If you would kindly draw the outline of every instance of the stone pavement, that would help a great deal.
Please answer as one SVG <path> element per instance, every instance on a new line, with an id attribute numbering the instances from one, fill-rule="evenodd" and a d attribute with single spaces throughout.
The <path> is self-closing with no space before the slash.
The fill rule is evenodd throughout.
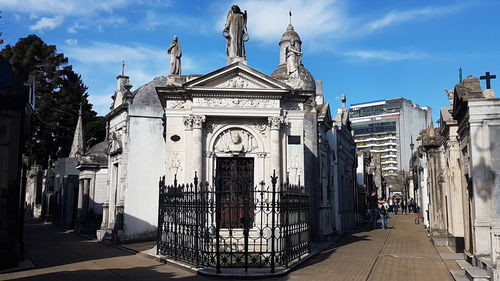
<path id="1" fill-rule="evenodd" d="M 289 275 L 268 280 L 341 280 L 346 281 L 353 280 L 410 281 L 414 280 L 437 281 L 453 280 L 446 266 L 427 237 L 421 225 L 415 225 L 413 215 L 398 215 L 391 218 L 388 223 L 393 228 L 386 230 L 379 229 L 371 231 L 360 229 L 358 233 L 349 234 L 329 248 L 307 262 Z M 124 280 L 215 280 L 210 278 L 199 276 L 192 272 L 139 255 L 101 244 L 93 240 L 87 240 L 71 233 L 65 233 L 50 225 L 41 224 L 32 221 L 27 223 L 25 236 L 27 253 L 35 264 L 37 269 L 0 275 L 0 280 L 69 280 L 73 281 Z M 139 243 L 138 249 L 144 246 Z"/>

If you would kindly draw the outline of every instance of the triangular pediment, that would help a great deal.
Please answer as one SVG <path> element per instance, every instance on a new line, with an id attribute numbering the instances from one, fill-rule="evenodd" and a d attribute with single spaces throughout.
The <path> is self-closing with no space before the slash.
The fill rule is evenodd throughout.
<path id="1" fill-rule="evenodd" d="M 272 91 L 286 91 L 291 90 L 289 86 L 273 78 L 242 63 L 234 63 L 188 82 L 183 86 L 187 89 L 198 90 L 206 89 L 219 90 L 228 89 L 243 89 L 265 91 L 267 90 Z"/>

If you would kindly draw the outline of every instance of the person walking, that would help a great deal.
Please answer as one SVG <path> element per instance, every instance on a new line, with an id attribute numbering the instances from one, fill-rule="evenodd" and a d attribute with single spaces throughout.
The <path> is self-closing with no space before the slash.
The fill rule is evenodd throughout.
<path id="1" fill-rule="evenodd" d="M 388 227 L 387 220 L 388 216 L 388 212 L 389 206 L 387 202 L 386 202 L 384 198 L 381 198 L 379 201 L 380 215 L 381 219 L 381 223 L 382 229 L 387 229 Z"/>
<path id="2" fill-rule="evenodd" d="M 370 219 L 371 224 L 373 229 L 376 229 L 377 227 L 377 223 L 379 214 L 378 203 L 377 195 L 376 191 L 373 191 L 370 195 L 368 199 L 368 204 Z"/>
<path id="3" fill-rule="evenodd" d="M 394 204 L 393 208 L 394 210 L 394 214 L 397 215 L 399 208 L 399 199 L 394 199 Z"/>
<path id="4" fill-rule="evenodd" d="M 388 211 L 388 213 L 392 215 L 394 212 L 394 200 L 391 198 L 389 198 L 388 203 L 389 207 L 387 211 Z"/>
<path id="5" fill-rule="evenodd" d="M 401 203 L 401 210 L 402 208 L 401 213 L 404 214 L 402 213 L 407 214 L 407 204 L 405 199 L 403 199 Z"/>

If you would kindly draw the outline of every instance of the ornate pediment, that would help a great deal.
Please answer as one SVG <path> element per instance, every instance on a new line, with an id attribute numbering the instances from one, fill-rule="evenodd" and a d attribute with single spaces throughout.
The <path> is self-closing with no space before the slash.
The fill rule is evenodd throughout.
<path id="1" fill-rule="evenodd" d="M 185 84 L 184 87 L 191 90 L 204 89 L 204 90 L 209 89 L 218 90 L 227 89 L 231 90 L 236 89 L 251 89 L 264 91 L 268 90 L 273 91 L 287 91 L 291 88 L 289 86 L 244 64 L 238 63 L 233 64 L 225 67 L 208 74 L 195 79 Z"/>

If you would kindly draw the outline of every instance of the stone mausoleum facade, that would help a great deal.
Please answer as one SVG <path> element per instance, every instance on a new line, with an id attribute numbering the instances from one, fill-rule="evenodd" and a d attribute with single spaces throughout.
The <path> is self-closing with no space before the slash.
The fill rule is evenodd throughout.
<path id="1" fill-rule="evenodd" d="M 175 217 L 167 212 L 159 214 L 159 180 L 163 177 L 162 186 L 175 186 L 182 184 L 219 185 L 244 184 L 256 189 L 281 185 L 303 187 L 307 192 L 307 218 L 290 216 L 295 223 L 308 219 L 307 227 L 300 230 L 307 233 L 298 240 L 323 240 L 345 231 L 359 219 L 358 214 L 340 215 L 336 200 L 340 200 L 339 190 L 354 197 L 356 160 L 354 142 L 351 135 L 347 110 L 341 110 L 337 121 L 332 119 L 328 102 L 324 102 L 320 81 L 316 81 L 302 62 L 301 39 L 290 23 L 279 43 L 279 63 L 273 74 L 267 75 L 248 65 L 244 52 L 236 50 L 236 57 L 228 57 L 226 66 L 204 75 L 181 75 L 179 66 L 181 50 L 177 36 L 169 49 L 171 56 L 171 75 L 158 77 L 133 91 L 128 77 L 123 73 L 117 77 L 117 88 L 108 118 L 108 201 L 103 204 L 103 220 L 97 238 L 125 241 L 153 238 L 167 239 L 159 233 L 165 230 L 163 225 L 158 229 L 158 224 Z M 246 215 L 237 221 L 223 217 L 232 215 L 232 211 L 223 211 L 220 217 L 210 222 L 219 225 L 247 225 Z M 223 191 L 234 192 L 233 202 L 247 202 L 244 196 L 229 187 L 221 187 Z M 244 14 L 233 8 L 233 16 L 227 21 L 239 28 L 239 23 L 231 22 Z M 232 41 L 228 39 L 228 56 L 233 55 Z M 285 226 L 285 215 L 275 217 Z M 342 142 L 342 149 L 334 149 L 335 144 Z M 229 28 L 224 34 L 230 37 L 233 31 Z M 258 201 L 257 195 L 251 195 L 250 200 Z M 215 235 L 209 228 L 204 235 Z M 275 238 L 266 237 L 270 245 Z M 255 215 L 254 226 L 259 222 Z M 346 166 L 343 159 L 350 159 Z M 160 205 L 166 202 L 162 196 Z M 203 200 L 199 196 L 192 200 Z M 343 153 L 339 158 L 335 153 Z"/>

